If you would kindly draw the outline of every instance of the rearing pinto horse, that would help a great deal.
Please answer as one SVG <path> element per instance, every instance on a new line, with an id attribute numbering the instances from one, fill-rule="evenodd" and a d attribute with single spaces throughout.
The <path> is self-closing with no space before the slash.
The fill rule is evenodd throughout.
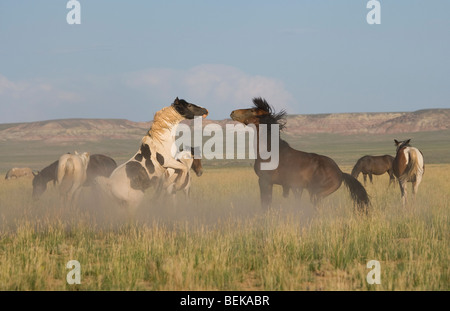
<path id="1" fill-rule="evenodd" d="M 412 186 L 413 196 L 415 197 L 425 169 L 423 154 L 419 149 L 410 146 L 410 139 L 403 141 L 398 141 L 394 139 L 395 144 L 397 148 L 396 156 L 393 163 L 393 171 L 399 182 L 402 198 L 402 205 L 405 206 L 407 202 L 407 182 L 412 182 Z"/>
<path id="2" fill-rule="evenodd" d="M 183 163 L 178 161 L 174 158 L 175 138 L 175 128 L 183 119 L 193 119 L 197 116 L 207 117 L 209 111 L 202 107 L 197 106 L 177 97 L 171 105 L 160 110 L 155 114 L 153 122 L 146 136 L 142 138 L 140 147 L 133 157 L 123 164 L 117 167 L 111 174 L 109 178 L 101 177 L 96 178 L 97 185 L 108 195 L 121 205 L 127 209 L 133 214 L 144 196 L 144 192 L 150 187 L 159 183 L 159 179 L 164 177 L 163 176 L 168 168 L 178 170 L 180 178 L 168 182 L 174 182 L 176 188 L 181 188 L 186 178 L 189 168 Z M 177 177 L 173 175 L 173 179 Z"/>
<path id="3" fill-rule="evenodd" d="M 307 189 L 310 195 L 311 202 L 316 206 L 325 197 L 336 191 L 341 185 L 343 181 L 350 191 L 351 196 L 353 200 L 361 210 L 366 210 L 369 204 L 369 199 L 367 193 L 361 183 L 349 174 L 342 172 L 334 160 L 325 156 L 313 153 L 309 153 L 293 149 L 286 141 L 279 139 L 279 163 L 277 168 L 272 170 L 261 170 L 261 163 L 265 162 L 260 156 L 259 151 L 254 164 L 254 169 L 259 178 L 259 182 L 261 203 L 264 208 L 268 208 L 272 200 L 272 189 L 274 184 L 283 186 L 283 195 L 287 196 L 291 188 L 295 194 L 297 199 L 301 198 L 303 189 Z M 246 125 L 251 124 L 255 125 L 257 132 L 257 137 L 259 137 L 259 124 L 266 124 L 269 132 L 271 128 L 271 124 L 278 124 L 281 131 L 285 126 L 285 121 L 286 114 L 284 110 L 279 113 L 275 113 L 270 105 L 263 98 L 253 98 L 254 108 L 234 110 L 230 115 L 233 120 L 240 122 Z M 267 133 L 267 150 L 271 149 L 271 133 Z M 261 142 L 257 138 L 257 143 L 258 151 Z"/>

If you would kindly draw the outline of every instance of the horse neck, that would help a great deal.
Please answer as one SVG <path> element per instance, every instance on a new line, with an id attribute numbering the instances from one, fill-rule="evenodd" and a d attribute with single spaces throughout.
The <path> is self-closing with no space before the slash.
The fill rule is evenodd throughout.
<path id="1" fill-rule="evenodd" d="M 272 142 L 271 128 L 271 124 L 263 124 L 266 126 L 266 130 L 267 134 L 266 137 L 266 141 L 262 141 L 261 143 L 261 147 L 266 149 L 264 150 L 271 150 Z M 255 124 L 257 137 L 256 135 L 257 147 L 257 160 L 261 160 L 259 152 L 260 148 L 260 124 Z M 278 135 L 279 145 L 279 150 L 281 154 L 281 150 L 286 148 L 289 147 L 288 143 L 282 139 L 281 140 L 280 135 Z"/>
<path id="2" fill-rule="evenodd" d="M 42 181 L 46 183 L 50 181 L 56 180 L 56 175 L 58 163 L 58 161 L 56 161 L 44 169 L 40 170 L 42 171 L 37 175 L 41 178 Z"/>
<path id="3" fill-rule="evenodd" d="M 152 137 L 154 141 L 158 143 L 164 147 L 164 149 L 171 148 L 175 140 L 175 132 L 174 130 L 178 125 L 184 118 L 171 106 L 162 109 L 155 114 L 154 120 L 150 129 L 148 132 L 148 136 Z"/>

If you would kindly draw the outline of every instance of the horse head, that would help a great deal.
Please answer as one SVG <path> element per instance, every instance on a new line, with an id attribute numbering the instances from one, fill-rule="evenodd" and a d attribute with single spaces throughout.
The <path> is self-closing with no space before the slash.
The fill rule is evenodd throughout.
<path id="1" fill-rule="evenodd" d="M 177 97 L 172 105 L 178 113 L 186 119 L 195 119 L 193 118 L 197 116 L 201 116 L 205 119 L 208 114 L 208 110 L 207 109 L 188 102 L 183 99 L 178 99 L 178 97 Z"/>
<path id="2" fill-rule="evenodd" d="M 408 139 L 403 141 L 397 141 L 395 138 L 394 140 L 395 146 L 397 147 L 396 149 L 397 153 L 401 148 L 408 146 L 410 146 L 410 144 L 409 144 L 411 140 L 412 139 Z"/>
<path id="3" fill-rule="evenodd" d="M 280 129 L 284 129 L 286 122 L 286 112 L 283 110 L 278 113 L 275 113 L 273 107 L 268 104 L 265 99 L 259 98 L 254 98 L 253 101 L 254 106 L 252 108 L 235 110 L 231 112 L 230 117 L 234 120 L 242 123 L 246 125 L 251 124 L 259 125 L 260 124 L 276 124 L 280 125 Z"/>

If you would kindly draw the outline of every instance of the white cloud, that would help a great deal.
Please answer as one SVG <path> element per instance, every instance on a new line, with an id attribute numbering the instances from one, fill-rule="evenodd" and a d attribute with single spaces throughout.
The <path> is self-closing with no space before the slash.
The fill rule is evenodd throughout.
<path id="1" fill-rule="evenodd" d="M 224 113 L 232 110 L 229 108 L 241 108 L 250 106 L 252 97 L 263 97 L 270 103 L 275 106 L 277 110 L 288 107 L 293 101 L 293 96 L 286 90 L 282 81 L 264 76 L 248 74 L 237 68 L 224 65 L 207 65 L 198 66 L 185 70 L 159 69 L 149 69 L 128 74 L 125 78 L 126 84 L 128 86 L 144 92 L 151 98 L 162 98 L 171 99 L 178 96 L 194 103 L 206 105 L 211 112 L 214 108 Z"/>
<path id="2" fill-rule="evenodd" d="M 18 120 L 25 121 L 29 121 L 44 118 L 48 111 L 57 107 L 72 102 L 78 101 L 81 97 L 75 93 L 64 91 L 59 89 L 49 82 L 40 80 L 30 80 L 12 81 L 0 74 L 0 122 L 4 123 L 13 122 Z"/>
<path id="3" fill-rule="evenodd" d="M 189 69 L 181 70 L 163 68 L 159 69 L 150 68 L 142 71 L 110 75 L 91 75 L 75 76 L 57 80 L 43 79 L 30 79 L 12 80 L 0 74 L 0 123 L 31 121 L 61 118 L 86 117 L 101 118 L 126 118 L 139 121 L 150 120 L 155 112 L 171 103 L 177 96 L 191 102 L 207 108 L 210 112 L 210 119 L 219 119 L 228 118 L 231 111 L 238 108 L 250 107 L 252 97 L 264 97 L 276 110 L 287 109 L 293 102 L 293 96 L 286 90 L 282 81 L 265 76 L 248 74 L 235 67 L 223 65 L 200 65 Z"/>

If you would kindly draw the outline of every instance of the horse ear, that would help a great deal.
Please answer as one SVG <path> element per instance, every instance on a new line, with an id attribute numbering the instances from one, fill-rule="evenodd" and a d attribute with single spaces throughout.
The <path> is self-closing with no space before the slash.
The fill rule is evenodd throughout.
<path id="1" fill-rule="evenodd" d="M 174 102 L 174 104 L 178 104 L 179 103 L 179 99 L 177 96 Z"/>
<path id="2" fill-rule="evenodd" d="M 40 172 L 41 171 L 32 171 L 33 176 L 36 177 Z"/>
<path id="3" fill-rule="evenodd" d="M 409 144 L 411 140 L 412 139 L 408 139 L 405 143 L 405 144 Z"/>
<path id="4" fill-rule="evenodd" d="M 395 138 L 394 141 L 394 142 L 397 147 L 399 144 L 399 140 L 398 142 Z"/>

